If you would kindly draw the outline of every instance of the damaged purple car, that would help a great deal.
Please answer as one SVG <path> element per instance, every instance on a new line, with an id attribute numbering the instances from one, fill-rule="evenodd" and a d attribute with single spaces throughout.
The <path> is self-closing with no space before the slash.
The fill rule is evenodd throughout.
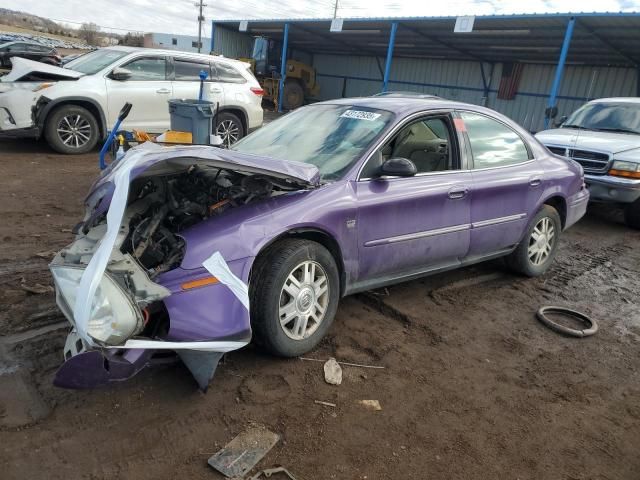
<path id="1" fill-rule="evenodd" d="M 561 232 L 583 217 L 589 197 L 581 167 L 571 160 L 555 156 L 527 132 L 508 119 L 486 108 L 437 99 L 381 97 L 337 100 L 300 108 L 239 141 L 228 150 L 202 146 L 164 148 L 149 144 L 130 150 L 122 160 L 108 168 L 92 187 L 86 201 L 86 216 L 76 228 L 76 240 L 57 255 L 50 266 L 56 286 L 57 302 L 73 327 L 65 345 L 65 361 L 54 380 L 59 387 L 86 388 L 129 378 L 152 362 L 155 354 L 167 349 L 178 354 L 193 374 L 200 387 L 206 389 L 221 356 L 254 340 L 259 346 L 276 355 L 292 357 L 312 350 L 328 331 L 342 296 L 502 256 L 513 269 L 529 277 L 543 274 L 553 261 Z"/>

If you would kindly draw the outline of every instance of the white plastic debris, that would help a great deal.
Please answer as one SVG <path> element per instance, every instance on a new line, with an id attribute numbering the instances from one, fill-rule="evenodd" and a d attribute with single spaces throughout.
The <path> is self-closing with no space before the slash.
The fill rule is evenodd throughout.
<path id="1" fill-rule="evenodd" d="M 335 358 L 331 357 L 324 365 L 325 381 L 329 384 L 336 385 L 340 385 L 342 381 L 342 370 Z"/>
<path id="2" fill-rule="evenodd" d="M 220 253 L 216 251 L 213 255 L 203 262 L 203 266 L 215 277 L 229 288 L 245 307 L 249 311 L 249 302 L 248 285 L 243 282 L 240 278 L 233 274 L 228 265 Z"/>

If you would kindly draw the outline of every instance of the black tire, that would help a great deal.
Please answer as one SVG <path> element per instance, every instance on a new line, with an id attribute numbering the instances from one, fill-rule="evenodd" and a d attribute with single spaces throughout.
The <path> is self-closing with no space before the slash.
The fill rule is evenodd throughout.
<path id="1" fill-rule="evenodd" d="M 634 202 L 625 206 L 624 211 L 624 219 L 625 223 L 628 227 L 636 229 L 640 229 L 640 198 Z"/>
<path id="2" fill-rule="evenodd" d="M 511 269 L 518 273 L 531 277 L 535 277 L 544 274 L 553 262 L 556 254 L 562 229 L 561 219 L 556 209 L 548 205 L 544 205 L 538 212 L 531 223 L 518 247 L 506 258 L 507 264 Z M 528 249 L 537 247 L 533 238 L 534 232 L 541 224 L 546 219 L 553 227 L 553 237 L 549 243 L 550 249 L 545 258 L 540 258 L 537 264 L 535 254 L 533 260 Z"/>
<path id="3" fill-rule="evenodd" d="M 46 119 L 44 129 L 44 136 L 50 146 L 56 151 L 63 154 L 80 154 L 85 153 L 95 148 L 100 136 L 100 132 L 99 125 L 95 117 L 90 111 L 83 107 L 76 105 L 64 105 L 55 109 Z M 74 137 L 73 133 L 67 134 L 58 130 L 59 127 L 66 132 L 71 130 L 74 126 L 77 127 L 77 132 Z"/>
<path id="4" fill-rule="evenodd" d="M 283 105 L 286 110 L 293 110 L 303 105 L 304 101 L 304 92 L 302 87 L 297 80 L 285 80 L 284 92 Z"/>
<path id="5" fill-rule="evenodd" d="M 274 244 L 258 258 L 256 266 L 253 270 L 250 288 L 251 306 L 251 322 L 255 341 L 258 346 L 275 355 L 286 357 L 295 357 L 306 353 L 315 348 L 325 335 L 330 327 L 336 312 L 340 294 L 339 275 L 335 260 L 328 250 L 316 242 L 299 239 L 287 239 Z M 326 298 L 324 315 L 319 322 L 312 321 L 305 324 L 305 335 L 309 331 L 308 336 L 295 339 L 289 336 L 297 323 L 297 318 L 287 325 L 281 325 L 281 305 L 287 306 L 293 297 L 287 301 L 288 294 L 284 292 L 285 281 L 296 272 L 296 268 L 306 262 L 310 262 L 321 267 L 320 272 L 326 280 L 328 294 Z M 317 315 L 314 302 L 310 302 L 310 307 Z M 304 294 L 297 298 L 304 300 Z M 297 308 L 299 303 L 293 301 Z"/>
<path id="6" fill-rule="evenodd" d="M 217 120 L 217 124 L 214 132 L 222 137 L 224 145 L 228 147 L 245 136 L 246 132 L 244 130 L 243 124 L 238 116 L 229 112 L 223 111 L 218 114 Z"/>

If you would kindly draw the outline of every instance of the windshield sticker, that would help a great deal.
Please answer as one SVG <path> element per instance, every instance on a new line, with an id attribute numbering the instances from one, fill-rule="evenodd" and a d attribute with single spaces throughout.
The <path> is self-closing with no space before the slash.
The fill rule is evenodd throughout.
<path id="1" fill-rule="evenodd" d="M 379 113 L 375 113 L 366 111 L 348 110 L 343 113 L 340 117 L 345 118 L 359 119 L 360 120 L 374 121 L 382 115 Z"/>

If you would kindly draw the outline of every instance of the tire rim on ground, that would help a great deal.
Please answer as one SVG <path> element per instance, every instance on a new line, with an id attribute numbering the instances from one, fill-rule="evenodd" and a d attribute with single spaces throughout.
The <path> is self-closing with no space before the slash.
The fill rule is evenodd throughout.
<path id="1" fill-rule="evenodd" d="M 596 322 L 586 315 L 580 312 L 563 307 L 553 306 L 544 306 L 539 309 L 537 313 L 537 317 L 544 325 L 557 332 L 565 335 L 577 337 L 585 337 L 595 334 L 598 330 L 598 326 Z M 586 328 L 581 330 L 562 325 L 551 320 L 547 315 L 551 313 L 554 314 L 562 315 L 576 319 L 585 324 Z"/>
<path id="2" fill-rule="evenodd" d="M 535 266 L 540 266 L 546 262 L 553 249 L 556 236 L 554 222 L 548 217 L 543 217 L 535 226 L 529 240 L 528 251 L 528 257 L 530 262 Z"/>
<path id="3" fill-rule="evenodd" d="M 280 325 L 286 335 L 293 340 L 303 340 L 314 334 L 324 319 L 329 301 L 329 289 L 328 278 L 325 271 L 321 265 L 308 259 L 295 267 L 287 277 L 281 291 L 279 305 L 279 317 Z"/>
<path id="4" fill-rule="evenodd" d="M 89 142 L 91 138 L 91 126 L 88 120 L 78 114 L 70 114 L 61 118 L 56 128 L 57 134 L 64 145 L 75 148 L 80 148 Z"/>
<path id="5" fill-rule="evenodd" d="M 220 122 L 216 130 L 216 134 L 221 137 L 224 143 L 227 147 L 231 145 L 236 142 L 239 138 L 240 132 L 239 126 L 235 122 L 231 120 L 225 120 Z"/>

